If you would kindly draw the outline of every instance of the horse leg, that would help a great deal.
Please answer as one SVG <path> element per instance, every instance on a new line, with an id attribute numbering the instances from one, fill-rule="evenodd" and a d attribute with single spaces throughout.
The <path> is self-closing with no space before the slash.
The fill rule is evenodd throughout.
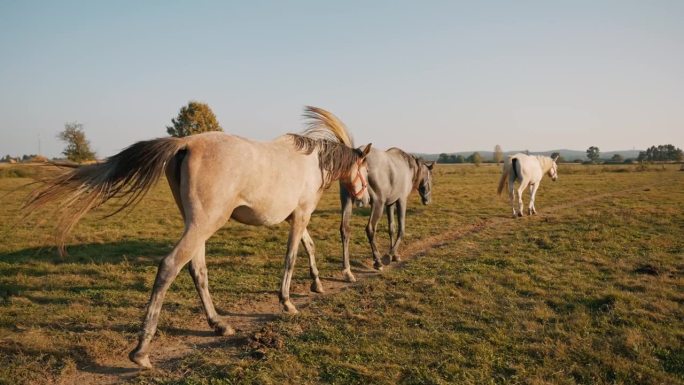
<path id="1" fill-rule="evenodd" d="M 512 213 L 513 217 L 517 217 L 515 198 L 515 196 L 514 181 L 509 181 L 508 187 L 509 199 L 510 203 L 512 207 Z"/>
<path id="2" fill-rule="evenodd" d="M 400 200 L 396 203 L 398 206 L 398 232 L 397 237 L 395 242 L 392 246 L 392 261 L 401 261 L 401 258 L 397 251 L 405 232 L 405 226 L 406 204 L 406 200 Z"/>
<path id="3" fill-rule="evenodd" d="M 366 232 L 371 248 L 373 256 L 374 264 L 374 269 L 381 271 L 383 266 L 374 238 L 377 227 L 377 223 L 382 215 L 385 205 L 381 202 L 374 201 L 371 206 L 371 211 L 369 221 L 366 228 Z"/>
<path id="4" fill-rule="evenodd" d="M 538 189 L 539 185 L 539 182 L 538 182 L 530 186 L 530 196 L 529 211 L 530 215 L 537 214 L 536 208 L 535 207 L 535 201 L 536 193 Z"/>
<path id="5" fill-rule="evenodd" d="M 161 262 L 158 269 L 150 300 L 147 307 L 142 329 L 137 347 L 129 353 L 129 358 L 138 365 L 151 369 L 148 352 L 150 343 L 156 331 L 163 300 L 166 292 L 173 281 L 184 265 L 195 255 L 196 255 L 208 237 L 191 230 L 186 230 L 182 238 L 169 255 L 166 256 Z"/>
<path id="6" fill-rule="evenodd" d="M 189 271 L 199 295 L 206 315 L 209 326 L 214 329 L 216 334 L 225 336 L 234 334 L 235 330 L 220 316 L 216 312 L 208 287 L 208 277 L 205 256 L 205 244 L 202 244 L 198 252 L 191 261 L 189 267 Z"/>
<path id="7" fill-rule="evenodd" d="M 319 278 L 319 272 L 316 265 L 315 254 L 315 248 L 314 243 L 307 229 L 305 228 L 302 234 L 302 239 L 301 241 L 309 258 L 310 275 L 313 281 L 311 287 L 311 291 L 318 293 L 323 293 L 324 291 L 323 287 Z"/>
<path id="8" fill-rule="evenodd" d="M 291 226 L 288 241 L 287 250 L 285 258 L 285 266 L 279 294 L 281 304 L 285 312 L 291 314 L 295 314 L 298 312 L 296 308 L 289 299 L 289 290 L 292 276 L 297 256 L 298 246 L 302 238 L 303 233 L 308 223 L 308 218 L 305 218 L 304 215 L 293 213 L 289 220 Z"/>
<path id="9" fill-rule="evenodd" d="M 208 287 L 208 278 L 205 257 L 205 245 L 203 242 L 201 247 L 191 261 L 189 267 L 189 271 L 199 295 L 206 315 L 209 326 L 214 329 L 217 335 L 231 335 L 235 333 L 234 329 L 223 320 L 217 313 L 210 295 Z M 185 220 L 185 212 L 182 202 L 182 197 L 180 189 L 180 175 L 176 174 L 179 160 L 183 158 L 174 157 L 167 166 L 165 171 L 167 179 L 175 201 L 184 220 Z"/>
<path id="10" fill-rule="evenodd" d="M 522 217 L 523 215 L 523 193 L 527 185 L 526 181 L 523 181 L 518 188 L 517 192 L 518 198 L 518 216 Z"/>
<path id="11" fill-rule="evenodd" d="M 342 212 L 342 220 L 340 226 L 340 232 L 342 241 L 343 263 L 343 275 L 348 282 L 355 282 L 356 280 L 351 271 L 349 257 L 350 224 L 350 220 L 352 213 L 352 202 L 351 197 L 341 194 Z"/>
<path id="12" fill-rule="evenodd" d="M 393 248 L 395 238 L 394 234 L 396 233 L 395 214 L 396 210 L 396 203 L 387 206 L 388 229 L 389 237 L 389 248 L 388 255 L 390 258 L 390 260 L 394 260 L 394 246 Z"/>

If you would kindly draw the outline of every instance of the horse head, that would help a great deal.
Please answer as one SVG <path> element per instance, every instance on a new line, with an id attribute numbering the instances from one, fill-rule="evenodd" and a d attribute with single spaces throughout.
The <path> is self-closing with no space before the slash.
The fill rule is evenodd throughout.
<path id="1" fill-rule="evenodd" d="M 353 150 L 357 156 L 357 158 L 351 168 L 341 180 L 350 195 L 359 206 L 367 206 L 370 202 L 370 196 L 368 190 L 368 169 L 366 159 L 367 156 L 370 151 L 372 144 L 368 143 L 365 147 Z"/>
<path id="2" fill-rule="evenodd" d="M 556 157 L 552 158 L 552 164 L 547 174 L 552 180 L 552 181 L 556 181 L 558 177 L 557 170 L 557 166 L 556 162 L 559 157 L 558 154 Z"/>
<path id="3" fill-rule="evenodd" d="M 432 179 L 432 170 L 434 166 L 435 162 L 425 162 L 421 160 L 417 163 L 419 163 L 419 181 L 418 190 L 421 200 L 424 205 L 428 205 L 431 201 Z"/>

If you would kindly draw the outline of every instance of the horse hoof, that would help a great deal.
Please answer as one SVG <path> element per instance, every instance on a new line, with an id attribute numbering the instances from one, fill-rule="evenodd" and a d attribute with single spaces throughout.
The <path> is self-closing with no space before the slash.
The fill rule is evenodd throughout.
<path id="1" fill-rule="evenodd" d="M 522 212 L 518 212 L 517 215 L 519 217 L 523 217 L 523 213 Z"/>
<path id="2" fill-rule="evenodd" d="M 222 322 L 215 324 L 214 327 L 214 331 L 216 335 L 221 336 L 227 336 L 234 335 L 236 332 L 231 326 L 226 323 Z"/>
<path id="3" fill-rule="evenodd" d="M 134 350 L 129 353 L 129 359 L 136 364 L 141 367 L 145 369 L 151 369 L 152 367 L 150 360 L 148 355 L 144 353 L 138 352 Z"/>
<path id="4" fill-rule="evenodd" d="M 324 293 L 324 290 L 320 280 L 317 279 L 313 282 L 312 282 L 310 290 L 313 292 L 318 293 Z"/>
<path id="5" fill-rule="evenodd" d="M 354 276 L 351 271 L 347 270 L 343 272 L 345 280 L 351 283 L 356 282 L 356 278 Z"/>
<path id="6" fill-rule="evenodd" d="M 374 266 L 373 264 L 374 269 L 378 271 L 382 271 L 383 270 L 383 266 L 381 262 L 374 262 Z"/>
<path id="7" fill-rule="evenodd" d="M 392 261 L 397 262 L 401 262 L 402 260 L 400 256 L 398 255 L 393 255 L 391 258 Z"/>
<path id="8" fill-rule="evenodd" d="M 288 300 L 282 304 L 283 308 L 283 311 L 287 314 L 294 315 L 298 313 L 298 311 L 294 305 Z"/>

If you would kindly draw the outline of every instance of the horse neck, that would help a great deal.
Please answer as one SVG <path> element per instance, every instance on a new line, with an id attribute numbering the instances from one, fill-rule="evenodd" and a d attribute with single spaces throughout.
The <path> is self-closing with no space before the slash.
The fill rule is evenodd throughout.
<path id="1" fill-rule="evenodd" d="M 318 143 L 316 150 L 318 157 L 320 171 L 323 178 L 324 186 L 328 186 L 333 181 L 342 179 L 347 177 L 358 160 L 358 156 L 354 150 L 342 143 L 322 141 Z"/>
<path id="2" fill-rule="evenodd" d="M 421 178 L 421 167 L 419 161 L 413 157 L 413 161 L 409 163 L 409 168 L 413 174 L 412 177 L 413 189 L 417 190 L 420 184 Z"/>
<path id="3" fill-rule="evenodd" d="M 547 173 L 551 168 L 553 163 L 552 159 L 546 156 L 538 155 L 537 158 L 539 162 L 542 169 L 543 173 Z"/>

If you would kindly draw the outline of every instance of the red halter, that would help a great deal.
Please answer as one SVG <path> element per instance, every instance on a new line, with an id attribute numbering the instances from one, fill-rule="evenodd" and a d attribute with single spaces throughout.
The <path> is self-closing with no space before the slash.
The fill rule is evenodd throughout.
<path id="1" fill-rule="evenodd" d="M 357 174 L 353 181 L 349 183 L 345 183 L 345 187 L 352 196 L 357 199 L 366 191 L 367 187 L 367 183 L 360 171 L 360 167 L 364 159 L 359 159 L 357 162 Z M 355 191 L 355 184 L 360 178 L 363 187 L 359 191 Z"/>

